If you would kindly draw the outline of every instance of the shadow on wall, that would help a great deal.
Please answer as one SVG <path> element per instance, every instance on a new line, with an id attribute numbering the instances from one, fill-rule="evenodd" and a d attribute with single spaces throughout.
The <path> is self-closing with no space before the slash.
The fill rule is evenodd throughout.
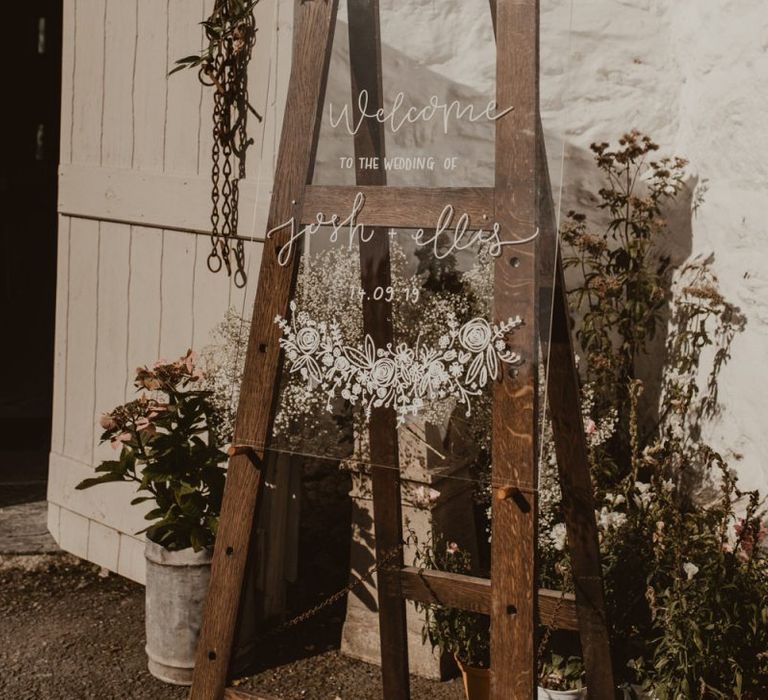
<path id="1" fill-rule="evenodd" d="M 666 359 L 666 346 L 672 311 L 671 307 L 672 285 L 677 271 L 689 260 L 693 250 L 694 197 L 699 183 L 699 177 L 691 174 L 685 181 L 677 197 L 664 207 L 664 214 L 668 227 L 668 234 L 659 240 L 660 246 L 653 252 L 660 268 L 665 260 L 669 268 L 663 275 L 662 281 L 667 300 L 660 312 L 658 324 L 652 337 L 648 342 L 647 353 L 637 359 L 636 366 L 637 377 L 643 382 L 644 388 L 639 407 L 641 424 L 646 427 L 655 426 L 659 419 L 659 404 Z M 601 230 L 608 224 L 608 215 L 598 208 L 601 201 L 596 194 L 605 184 L 602 174 L 595 166 L 594 155 L 590 149 L 567 144 L 565 148 L 563 187 L 562 215 L 571 210 L 586 214 L 592 227 Z M 570 289 L 579 285 L 578 272 L 572 268 L 566 272 L 566 286 Z M 561 144 L 556 144 L 549 154 L 560 153 Z M 550 155 L 550 160 L 559 171 L 558 159 Z M 556 172 L 555 176 L 559 179 L 560 173 Z M 555 192 L 556 201 L 559 195 Z"/>

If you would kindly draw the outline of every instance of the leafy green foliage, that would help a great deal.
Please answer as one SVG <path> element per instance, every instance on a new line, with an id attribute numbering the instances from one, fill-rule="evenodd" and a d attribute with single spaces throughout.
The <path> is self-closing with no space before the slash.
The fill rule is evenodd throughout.
<path id="1" fill-rule="evenodd" d="M 200 23 L 204 29 L 208 44 L 203 52 L 183 57 L 175 61 L 175 67 L 169 72 L 169 76 L 187 68 L 201 70 L 203 76 L 210 80 L 214 74 L 212 66 L 217 47 L 225 43 L 236 46 L 243 42 L 243 28 L 246 20 L 252 13 L 259 0 L 225 0 L 219 2 L 209 18 Z"/>
<path id="2" fill-rule="evenodd" d="M 701 420 L 716 414 L 719 373 L 729 358 L 731 341 L 746 323 L 739 310 L 722 297 L 708 261 L 695 261 L 674 272 L 660 251 L 669 232 L 661 210 L 680 194 L 685 162 L 679 158 L 649 160 L 658 147 L 647 137 L 633 131 L 622 138 L 615 150 L 605 143 L 592 145 L 597 166 L 606 178 L 597 206 L 608 215 L 608 223 L 595 234 L 584 215 L 572 212 L 563 231 L 566 266 L 581 273 L 582 282 L 570 290 L 578 338 L 585 353 L 581 371 L 595 395 L 590 407 L 594 426 L 609 416 L 619 416 L 613 437 L 590 447 L 607 602 L 616 668 L 625 681 L 641 683 L 661 700 L 688 700 L 694 698 L 768 698 L 768 560 L 764 504 L 757 492 L 742 493 L 722 456 L 702 439 Z M 645 387 L 638 377 L 637 365 L 648 356 L 651 340 L 666 320 L 665 362 L 659 379 L 661 399 L 650 420 L 641 418 Z M 571 577 L 567 549 L 550 547 L 542 564 L 548 586 Z M 549 522 L 562 522 L 557 514 Z"/>
<path id="3" fill-rule="evenodd" d="M 425 612 L 425 620 L 422 631 L 422 643 L 430 642 L 433 649 L 438 648 L 443 653 L 452 655 L 468 666 L 478 668 L 488 668 L 490 664 L 489 616 L 440 605 L 421 604 L 417 603 L 416 608 Z M 472 566 L 470 554 L 465 550 L 460 549 L 456 543 L 446 543 L 440 539 L 420 542 L 412 531 L 408 540 L 416 546 L 415 565 L 428 570 L 436 570 L 459 574 L 472 574 Z"/>
<path id="4" fill-rule="evenodd" d="M 159 363 L 152 369 L 138 368 L 135 385 L 141 390 L 149 390 L 152 394 L 142 393 L 138 399 L 117 407 L 100 419 L 104 431 L 100 439 L 121 450 L 119 459 L 103 461 L 96 469 L 98 476 L 82 481 L 76 488 L 85 489 L 100 484 L 125 481 L 138 483 L 137 490 L 142 494 L 131 501 L 132 506 L 153 500 L 155 506 L 144 516 L 152 523 L 145 529 L 149 539 L 170 550 L 179 550 L 192 547 L 197 551 L 214 543 L 224 490 L 226 454 L 220 449 L 219 438 L 215 430 L 215 411 L 209 400 L 211 393 L 194 388 L 200 377 L 195 371 L 193 356 L 191 351 L 174 363 Z"/>
<path id="5" fill-rule="evenodd" d="M 539 679 L 539 685 L 546 689 L 562 691 L 579 689 L 584 686 L 585 670 L 581 657 L 575 656 L 562 656 L 551 652 L 542 662 L 542 668 Z"/>

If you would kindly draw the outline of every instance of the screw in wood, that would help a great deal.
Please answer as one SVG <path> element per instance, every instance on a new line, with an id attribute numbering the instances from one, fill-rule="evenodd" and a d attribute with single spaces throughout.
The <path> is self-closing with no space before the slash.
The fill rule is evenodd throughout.
<path id="1" fill-rule="evenodd" d="M 267 349 L 267 344 L 265 343 L 260 343 L 258 347 L 260 353 L 265 353 Z"/>
<path id="2" fill-rule="evenodd" d="M 225 554 L 228 556 L 230 556 L 233 554 L 234 550 L 235 549 L 231 546 L 227 546 L 225 550 Z"/>
<path id="3" fill-rule="evenodd" d="M 520 265 L 520 260 L 519 258 L 515 256 L 510 259 L 510 265 L 514 268 L 518 268 Z"/>
<path id="4" fill-rule="evenodd" d="M 508 615 L 515 615 L 517 614 L 517 610 L 516 606 L 512 605 L 507 605 L 506 611 Z"/>
<path id="5" fill-rule="evenodd" d="M 211 650 L 211 651 L 208 652 L 208 659 L 211 661 L 215 661 L 217 657 L 216 652 Z"/>

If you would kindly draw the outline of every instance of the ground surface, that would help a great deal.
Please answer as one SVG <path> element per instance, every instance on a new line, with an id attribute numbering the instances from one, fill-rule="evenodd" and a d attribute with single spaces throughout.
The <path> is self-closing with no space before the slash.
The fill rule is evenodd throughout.
<path id="1" fill-rule="evenodd" d="M 0 556 L 0 694 L 1 700 L 52 699 L 60 700 L 111 699 L 132 700 L 185 698 L 187 690 L 162 684 L 147 673 L 144 649 L 144 621 L 143 588 L 115 575 L 101 576 L 98 568 L 63 554 L 29 557 Z M 298 699 L 323 700 L 379 700 L 383 697 L 378 668 L 340 656 L 337 648 L 341 620 L 331 613 L 288 635 L 270 639 L 260 658 L 262 670 L 242 684 L 246 688 L 257 688 L 286 700 Z M 457 680 L 442 684 L 413 678 L 412 697 L 434 700 L 458 700 L 464 696 Z"/>

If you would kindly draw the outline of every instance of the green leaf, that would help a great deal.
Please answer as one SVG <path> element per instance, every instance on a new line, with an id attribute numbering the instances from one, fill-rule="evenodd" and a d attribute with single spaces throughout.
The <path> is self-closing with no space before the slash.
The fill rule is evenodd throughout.
<path id="1" fill-rule="evenodd" d="M 76 490 L 83 490 L 101 484 L 126 481 L 122 474 L 110 472 L 99 477 L 89 478 L 82 481 L 75 486 Z"/>

